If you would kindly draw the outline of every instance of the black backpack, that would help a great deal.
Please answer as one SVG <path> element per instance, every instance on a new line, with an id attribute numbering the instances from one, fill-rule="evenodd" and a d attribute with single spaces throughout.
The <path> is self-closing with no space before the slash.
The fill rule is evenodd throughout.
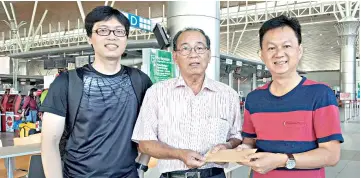
<path id="1" fill-rule="evenodd" d="M 74 70 L 70 70 L 67 72 L 68 78 L 68 102 L 66 120 L 63 134 L 60 141 L 59 146 L 60 153 L 62 160 L 64 156 L 66 144 L 74 128 L 75 123 L 77 114 L 81 99 L 83 90 L 83 68 L 78 68 Z M 152 83 L 147 75 L 143 73 L 138 69 L 132 68 L 126 66 L 122 66 L 127 70 L 131 80 L 132 85 L 136 95 L 138 102 L 138 109 L 137 113 L 139 113 L 140 107 L 147 89 L 152 85 Z"/>

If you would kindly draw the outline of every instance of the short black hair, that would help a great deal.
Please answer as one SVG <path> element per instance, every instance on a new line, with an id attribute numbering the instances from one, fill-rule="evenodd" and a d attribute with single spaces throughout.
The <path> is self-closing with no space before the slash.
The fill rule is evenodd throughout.
<path id="1" fill-rule="evenodd" d="M 35 88 L 31 88 L 29 92 L 29 96 L 34 97 L 33 92 L 35 92 L 39 90 Z"/>
<path id="2" fill-rule="evenodd" d="M 125 27 L 126 33 L 127 38 L 129 34 L 130 23 L 127 17 L 122 13 L 120 11 L 109 6 L 99 6 L 95 8 L 89 13 L 88 13 L 85 19 L 85 27 L 87 34 L 88 37 L 91 37 L 93 27 L 96 22 L 107 20 L 111 18 L 112 17 L 114 17 Z"/>
<path id="3" fill-rule="evenodd" d="M 277 28 L 286 26 L 290 27 L 294 31 L 296 36 L 298 39 L 298 44 L 301 44 L 302 42 L 301 31 L 301 27 L 298 20 L 296 18 L 288 17 L 284 15 L 282 15 L 277 17 L 276 17 L 269 20 L 264 23 L 263 24 L 259 31 L 260 45 L 261 50 L 262 48 L 262 44 L 263 38 L 267 31 Z"/>
<path id="4" fill-rule="evenodd" d="M 210 40 L 209 36 L 207 36 L 203 30 L 198 28 L 188 27 L 184 29 L 177 32 L 173 39 L 173 51 L 176 51 L 177 49 L 177 41 L 179 37 L 183 32 L 190 31 L 197 31 L 201 33 L 206 39 L 206 44 L 207 42 L 206 46 L 209 50 L 210 48 Z"/>

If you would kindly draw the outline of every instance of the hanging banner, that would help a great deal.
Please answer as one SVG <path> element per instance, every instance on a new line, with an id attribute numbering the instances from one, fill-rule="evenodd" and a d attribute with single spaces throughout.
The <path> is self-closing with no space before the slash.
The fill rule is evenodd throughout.
<path id="1" fill-rule="evenodd" d="M 14 132 L 13 126 L 14 122 L 14 112 L 6 112 L 6 132 Z"/>

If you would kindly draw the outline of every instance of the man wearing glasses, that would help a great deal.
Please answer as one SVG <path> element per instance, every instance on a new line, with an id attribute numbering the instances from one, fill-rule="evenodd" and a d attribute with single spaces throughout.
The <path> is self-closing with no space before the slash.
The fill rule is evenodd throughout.
<path id="1" fill-rule="evenodd" d="M 68 97 L 76 88 L 70 88 L 71 71 L 60 74 L 51 85 L 47 96 L 42 106 L 41 111 L 45 112 L 43 120 L 42 145 L 42 158 L 45 175 L 50 178 L 87 178 L 91 177 L 98 178 L 108 178 L 112 177 L 125 178 L 134 178 L 138 177 L 135 160 L 138 154 L 136 145 L 131 139 L 132 134 L 142 99 L 146 89 L 152 85 L 148 76 L 137 69 L 121 66 L 121 57 L 126 47 L 130 24 L 128 20 L 121 12 L 108 6 L 101 6 L 94 9 L 86 16 L 85 27 L 89 42 L 93 47 L 95 55 L 94 62 L 77 69 L 77 76 L 81 79 L 80 86 L 81 90 L 78 108 L 73 127 L 69 123 L 72 103 L 73 98 Z M 64 151 L 64 156 L 60 156 L 59 144 L 64 130 L 70 132 Z M 139 80 L 132 80 L 136 74 Z M 139 96 L 137 88 L 142 90 Z"/>
<path id="2" fill-rule="evenodd" d="M 241 135 L 240 131 L 241 123 L 238 94 L 233 89 L 226 85 L 210 79 L 206 76 L 205 71 L 211 58 L 210 43 L 210 39 L 201 29 L 191 28 L 186 28 L 175 35 L 173 41 L 173 58 L 175 62 L 179 67 L 180 73 L 180 77 L 157 83 L 147 90 L 133 133 L 132 139 L 139 144 L 139 151 L 159 159 L 158 166 L 163 178 L 186 177 L 217 178 L 225 178 L 223 169 L 226 164 L 205 163 L 205 159 L 204 155 L 210 150 L 216 151 L 222 149 L 229 149 L 237 147 L 241 141 Z"/>

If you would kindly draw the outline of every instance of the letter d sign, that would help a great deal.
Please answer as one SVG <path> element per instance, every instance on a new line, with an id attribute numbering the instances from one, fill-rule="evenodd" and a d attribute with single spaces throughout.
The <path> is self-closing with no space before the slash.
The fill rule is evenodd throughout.
<path id="1" fill-rule="evenodd" d="M 131 26 L 137 26 L 138 22 L 136 17 L 135 16 L 131 16 L 130 20 Z"/>

